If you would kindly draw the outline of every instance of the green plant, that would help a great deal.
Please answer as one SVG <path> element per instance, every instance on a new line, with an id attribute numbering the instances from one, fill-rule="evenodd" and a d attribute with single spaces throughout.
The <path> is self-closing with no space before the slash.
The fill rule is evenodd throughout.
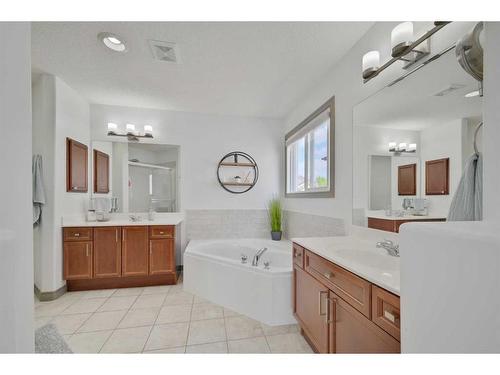
<path id="1" fill-rule="evenodd" d="M 281 202 L 278 198 L 274 198 L 269 201 L 268 206 L 268 211 L 271 228 L 272 232 L 280 232 L 281 230 L 282 216 L 282 209 Z"/>

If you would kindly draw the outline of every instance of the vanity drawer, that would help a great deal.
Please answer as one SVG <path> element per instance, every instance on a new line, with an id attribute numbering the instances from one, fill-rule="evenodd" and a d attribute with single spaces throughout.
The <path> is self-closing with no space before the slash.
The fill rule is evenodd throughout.
<path id="1" fill-rule="evenodd" d="M 372 285 L 372 321 L 400 342 L 400 298 L 397 296 L 385 290 L 374 285 Z"/>
<path id="2" fill-rule="evenodd" d="M 159 226 L 149 226 L 149 238 L 153 239 L 158 238 L 174 238 L 175 228 L 174 226 L 161 226 L 157 225 Z"/>
<path id="3" fill-rule="evenodd" d="M 293 243 L 293 264 L 301 268 L 304 268 L 304 248 L 303 248 L 295 243 Z"/>
<path id="4" fill-rule="evenodd" d="M 370 319 L 371 307 L 370 301 L 371 293 L 371 284 L 365 280 L 311 252 L 306 250 L 305 253 L 305 270 L 325 285 L 336 294 L 343 299 L 360 312 Z"/>
<path id="5" fill-rule="evenodd" d="M 65 227 L 67 228 L 63 228 L 63 240 L 66 241 L 90 241 L 92 240 L 93 228 L 89 227 Z"/>

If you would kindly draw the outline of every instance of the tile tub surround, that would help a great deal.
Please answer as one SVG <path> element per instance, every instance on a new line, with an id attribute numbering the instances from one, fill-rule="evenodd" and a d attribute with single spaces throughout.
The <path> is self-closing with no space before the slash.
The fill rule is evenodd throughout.
<path id="1" fill-rule="evenodd" d="M 186 210 L 187 239 L 249 238 L 270 238 L 270 229 L 267 210 L 262 209 L 211 210 Z M 330 217 L 306 214 L 285 210 L 283 213 L 283 230 L 285 238 L 298 237 L 335 236 L 345 234 L 344 220 Z"/>
<path id="2" fill-rule="evenodd" d="M 271 327 L 183 291 L 182 284 L 170 286 L 160 286 L 137 288 L 99 290 L 79 292 L 68 292 L 56 300 L 48 302 L 40 302 L 35 298 L 35 329 L 50 322 L 54 324 L 75 353 L 312 353 L 311 349 L 299 332 L 297 324 Z"/>

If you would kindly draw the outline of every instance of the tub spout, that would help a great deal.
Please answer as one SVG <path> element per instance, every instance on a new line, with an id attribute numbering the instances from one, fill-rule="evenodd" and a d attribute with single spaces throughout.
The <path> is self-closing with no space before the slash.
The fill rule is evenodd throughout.
<path id="1" fill-rule="evenodd" d="M 259 262 L 260 259 L 262 255 L 268 249 L 265 247 L 261 249 L 254 255 L 252 263 L 252 266 L 258 266 Z"/>

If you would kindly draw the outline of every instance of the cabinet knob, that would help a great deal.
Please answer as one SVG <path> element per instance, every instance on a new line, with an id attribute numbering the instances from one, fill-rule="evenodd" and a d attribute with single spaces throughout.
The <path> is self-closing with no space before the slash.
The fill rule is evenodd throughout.
<path id="1" fill-rule="evenodd" d="M 334 276 L 333 275 L 331 272 L 325 272 L 323 275 L 325 278 L 330 279 Z"/>
<path id="2" fill-rule="evenodd" d="M 79 237 L 80 235 L 80 233 L 74 233 L 75 238 L 76 237 Z"/>
<path id="3" fill-rule="evenodd" d="M 165 233 L 162 231 L 158 232 L 162 235 Z"/>

